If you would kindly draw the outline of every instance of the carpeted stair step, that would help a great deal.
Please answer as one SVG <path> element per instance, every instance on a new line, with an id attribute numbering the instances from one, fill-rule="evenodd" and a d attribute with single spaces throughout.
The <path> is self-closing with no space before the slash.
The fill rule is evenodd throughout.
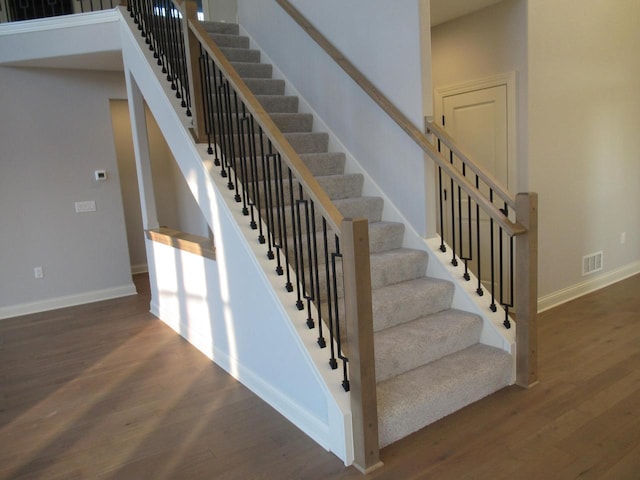
<path id="1" fill-rule="evenodd" d="M 270 95 L 255 95 L 255 97 L 260 103 L 266 112 L 271 113 L 297 113 L 298 109 L 298 96 Z M 229 104 L 227 104 L 227 99 L 223 100 L 221 112 L 225 112 L 229 111 L 233 113 L 238 111 L 242 112 L 242 106 L 239 98 L 237 104 L 236 104 L 232 95 L 228 100 Z M 214 95 L 212 103 L 213 108 L 217 113 L 218 107 L 217 96 Z"/>
<path id="2" fill-rule="evenodd" d="M 386 282 L 401 281 L 415 279 L 421 269 L 417 265 L 426 267 L 426 260 L 423 259 L 421 254 L 427 255 L 421 251 L 409 249 L 397 249 L 389 251 L 371 254 L 370 263 L 372 289 L 381 288 L 389 284 Z M 338 296 L 342 298 L 344 294 L 343 287 L 342 261 L 337 258 L 336 263 Z M 326 291 L 326 275 L 320 275 L 319 282 L 322 291 Z M 325 298 L 321 298 L 321 302 L 327 301 Z M 306 257 L 304 261 L 308 263 Z"/>
<path id="3" fill-rule="evenodd" d="M 312 175 L 318 176 L 338 175 L 344 173 L 345 155 L 342 153 L 321 153 L 317 154 L 300 154 L 299 157 L 309 169 Z M 261 155 L 258 156 L 256 164 L 257 178 L 262 180 L 264 176 L 264 169 Z M 274 172 L 273 167 L 271 167 L 270 175 L 273 179 Z M 285 176 L 288 182 L 288 174 L 284 168 Z"/>
<path id="4" fill-rule="evenodd" d="M 285 89 L 285 83 L 283 79 L 261 78 L 246 78 L 244 81 L 254 95 L 284 95 Z"/>
<path id="5" fill-rule="evenodd" d="M 384 447 L 508 385 L 511 377 L 512 362 L 510 355 L 503 351 L 485 345 L 477 344 L 463 350 L 385 381 L 378 384 L 377 391 L 380 447 Z"/>
<path id="6" fill-rule="evenodd" d="M 284 135 L 296 152 L 300 154 L 309 153 L 325 153 L 328 149 L 328 142 L 329 138 L 327 132 L 296 132 L 294 133 L 285 133 Z"/>
<path id="7" fill-rule="evenodd" d="M 290 113 L 270 113 L 270 117 L 282 133 L 297 133 L 310 132 L 312 127 L 313 117 L 311 114 Z M 246 132 L 249 127 L 246 123 L 242 123 L 242 115 L 238 116 L 236 113 L 232 113 L 230 119 L 228 119 L 226 115 L 223 118 L 225 133 L 229 128 L 228 121 L 230 120 L 232 133 L 236 134 L 240 128 Z M 255 134 L 259 136 L 259 126 L 256 120 L 253 127 Z M 214 118 L 214 125 L 218 129 L 219 121 L 217 114 Z M 263 133 L 263 138 L 266 144 L 267 138 L 266 133 Z"/>
<path id="8" fill-rule="evenodd" d="M 377 222 L 381 220 L 383 201 L 378 197 L 357 197 L 353 198 L 337 199 L 332 201 L 345 218 L 366 218 L 371 222 Z M 315 223 L 316 231 L 319 232 L 322 225 L 322 216 L 318 207 L 315 208 Z M 306 221 L 304 214 L 304 209 L 301 208 L 302 233 L 307 232 Z M 290 221 L 287 221 L 286 230 L 287 237 L 293 235 L 293 227 Z M 275 208 L 270 212 L 276 219 L 277 212 Z"/>
<path id="9" fill-rule="evenodd" d="M 450 309 L 395 326 L 375 333 L 374 340 L 376 360 L 376 381 L 381 382 L 471 346 L 478 343 L 482 327 L 482 322 L 481 318 L 473 314 L 454 309 Z"/>
<path id="10" fill-rule="evenodd" d="M 220 47 L 220 49 L 224 55 L 229 61 L 233 62 L 260 63 L 260 51 L 246 48 L 224 47 Z"/>
<path id="11" fill-rule="evenodd" d="M 369 224 L 369 237 L 371 246 L 370 253 L 376 253 L 391 249 L 401 248 L 404 232 L 404 225 L 400 223 L 380 221 Z M 316 245 L 318 260 L 321 263 L 325 261 L 324 235 L 320 230 L 316 235 Z M 329 254 L 336 251 L 335 239 L 331 230 L 327 230 L 327 245 Z M 290 258 L 293 258 L 293 251 L 294 241 L 291 235 L 287 240 Z M 308 255 L 307 243 L 303 242 L 302 249 L 304 256 Z"/>
<path id="12" fill-rule="evenodd" d="M 272 78 L 272 65 L 270 64 L 257 63 L 243 62 L 237 62 L 233 61 L 235 62 L 230 62 L 239 75 L 243 78 Z"/>
<path id="13" fill-rule="evenodd" d="M 369 243 L 370 253 L 374 253 L 401 248 L 403 243 L 405 228 L 404 224 L 397 222 L 380 221 L 380 222 L 369 223 Z"/>
<path id="14" fill-rule="evenodd" d="M 346 160 L 346 155 L 342 152 L 332 152 L 328 153 L 321 153 L 301 154 L 300 157 L 314 176 L 331 175 L 343 173 Z"/>
<path id="15" fill-rule="evenodd" d="M 250 44 L 249 37 L 232 34 L 214 33 L 209 32 L 209 36 L 215 42 L 218 47 L 245 48 L 249 48 Z"/>
<path id="16" fill-rule="evenodd" d="M 270 116 L 274 122 L 283 133 L 300 133 L 311 132 L 313 123 L 313 114 L 295 113 L 271 113 Z"/>
<path id="17" fill-rule="evenodd" d="M 365 218 L 370 222 L 377 222 L 382 220 L 383 199 L 379 197 L 362 196 L 362 197 L 338 200 L 334 201 L 334 204 L 345 218 Z"/>
<path id="18" fill-rule="evenodd" d="M 371 270 L 371 285 L 373 290 L 391 285 L 416 279 L 424 276 L 426 272 L 428 260 L 428 255 L 425 251 L 413 249 L 401 248 L 371 254 L 370 264 Z"/>
<path id="19" fill-rule="evenodd" d="M 315 177 L 320 185 L 332 200 L 348 198 L 361 195 L 364 178 L 361 174 L 341 174 L 337 175 Z M 264 184 L 260 182 L 260 205 L 265 208 L 267 207 L 266 198 L 270 197 L 274 207 L 277 201 L 276 194 L 279 193 L 276 189 L 276 183 L 272 181 L 266 185 L 271 189 L 265 193 Z M 291 203 L 291 190 L 288 180 L 282 184 L 281 194 L 284 200 L 284 205 L 288 207 Z M 295 179 L 292 183 L 294 197 L 294 201 L 298 198 L 299 184 Z M 290 210 L 287 210 L 287 215 L 290 215 Z"/>
<path id="20" fill-rule="evenodd" d="M 454 288 L 452 283 L 447 281 L 428 277 L 425 277 L 394 284 L 377 289 L 372 292 L 372 303 L 374 322 L 374 331 L 378 331 L 425 316 L 437 313 L 449 309 L 453 298 Z"/>
<path id="21" fill-rule="evenodd" d="M 235 23 L 222 22 L 214 21 L 199 21 L 205 30 L 209 33 L 214 33 L 234 35 L 239 35 L 239 25 Z"/>

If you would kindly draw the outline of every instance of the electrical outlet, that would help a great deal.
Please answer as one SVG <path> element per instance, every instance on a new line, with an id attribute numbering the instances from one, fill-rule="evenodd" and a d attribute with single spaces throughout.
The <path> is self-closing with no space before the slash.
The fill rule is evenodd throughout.
<path id="1" fill-rule="evenodd" d="M 40 266 L 34 268 L 34 275 L 36 279 L 42 279 L 44 275 L 43 274 L 43 268 Z"/>

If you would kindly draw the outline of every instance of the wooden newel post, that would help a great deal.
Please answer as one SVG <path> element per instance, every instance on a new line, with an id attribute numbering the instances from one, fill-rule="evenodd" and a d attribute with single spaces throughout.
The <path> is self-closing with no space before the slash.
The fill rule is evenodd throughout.
<path id="1" fill-rule="evenodd" d="M 207 141 L 206 129 L 204 115 L 204 111 L 202 107 L 203 91 L 200 70 L 200 45 L 198 40 L 189 27 L 189 22 L 198 22 L 197 15 L 197 2 L 194 0 L 185 0 L 183 4 L 183 33 L 186 52 L 187 66 L 189 81 L 189 87 L 191 95 L 191 108 L 193 123 L 192 133 L 199 144 Z"/>
<path id="2" fill-rule="evenodd" d="M 517 254 L 516 265 L 516 308 L 517 312 L 516 321 L 516 383 L 520 386 L 527 388 L 533 386 L 538 380 L 537 365 L 537 282 L 538 260 L 538 193 L 521 193 L 516 196 L 516 215 L 517 221 L 527 228 L 527 233 L 516 237 L 516 250 Z"/>
<path id="3" fill-rule="evenodd" d="M 349 369 L 354 448 L 354 466 L 364 473 L 368 472 L 382 465 L 379 458 L 377 405 L 373 330 L 368 222 L 366 219 L 345 219 L 342 224 L 343 266 L 346 322 L 347 330 L 347 353 Z"/>

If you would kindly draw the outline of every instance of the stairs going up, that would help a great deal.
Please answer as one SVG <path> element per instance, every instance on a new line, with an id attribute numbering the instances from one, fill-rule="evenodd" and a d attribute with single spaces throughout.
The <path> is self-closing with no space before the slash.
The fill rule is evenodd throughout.
<path id="1" fill-rule="evenodd" d="M 249 49 L 249 39 L 238 35 L 238 26 L 226 23 L 202 22 L 205 28 L 288 139 L 312 172 L 328 190 L 337 207 L 345 217 L 364 217 L 369 219 L 370 225 L 372 296 L 380 447 L 386 446 L 439 419 L 508 385 L 511 379 L 512 359 L 508 353 L 479 343 L 482 320 L 475 315 L 451 308 L 454 286 L 449 282 L 425 276 L 428 259 L 427 252 L 403 248 L 404 225 L 382 220 L 383 199 L 373 197 L 362 197 L 362 175 L 344 175 L 345 154 L 340 152 L 328 152 L 328 134 L 312 131 L 312 115 L 298 113 L 298 98 L 284 95 L 285 86 L 282 80 L 272 79 L 272 65 L 261 64 L 259 51 Z"/>

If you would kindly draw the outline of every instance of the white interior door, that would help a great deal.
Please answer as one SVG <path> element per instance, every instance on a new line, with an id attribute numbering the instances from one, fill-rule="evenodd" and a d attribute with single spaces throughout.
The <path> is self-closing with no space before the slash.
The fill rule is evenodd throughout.
<path id="1" fill-rule="evenodd" d="M 508 89 L 506 84 L 499 84 L 449 93 L 442 96 L 440 107 L 442 123 L 445 129 L 455 140 L 463 152 L 494 176 L 505 189 L 512 187 L 510 179 L 514 179 L 509 140 L 509 120 Z M 498 282 L 500 277 L 499 267 L 498 232 L 494 232 L 494 261 L 492 265 L 490 243 L 486 239 L 490 238 L 491 223 L 486 215 L 479 213 L 479 225 L 475 205 L 470 206 L 467 197 L 456 188 L 451 186 L 449 179 L 445 179 L 446 199 L 443 204 L 445 215 L 444 239 L 452 248 L 454 241 L 456 253 L 461 257 L 471 257 L 469 264 L 471 270 L 478 276 L 478 255 L 480 259 L 480 279 L 485 286 L 490 287 L 493 267 L 494 284 Z M 478 226 L 483 239 L 481 252 L 476 252 L 476 238 Z M 502 283 L 508 286 L 509 280 L 508 271 L 502 271 Z M 456 233 L 452 233 L 451 223 L 452 217 L 457 218 Z M 488 189 L 484 188 L 484 193 L 488 196 Z M 496 202 L 499 208 L 504 206 Z M 468 177 L 472 182 L 474 177 Z"/>

